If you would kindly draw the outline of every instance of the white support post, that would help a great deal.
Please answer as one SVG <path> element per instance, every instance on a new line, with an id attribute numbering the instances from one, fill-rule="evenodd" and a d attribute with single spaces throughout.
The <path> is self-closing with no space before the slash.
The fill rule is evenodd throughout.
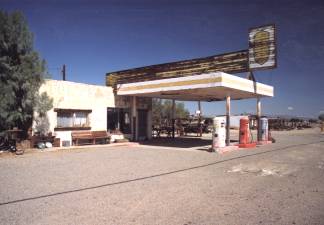
<path id="1" fill-rule="evenodd" d="M 173 98 L 172 103 L 172 115 L 171 113 L 172 117 L 172 137 L 175 138 L 175 101 Z"/>
<path id="2" fill-rule="evenodd" d="M 151 140 L 152 138 L 152 99 L 151 97 L 148 109 L 147 127 L 147 136 L 148 140 Z"/>
<path id="3" fill-rule="evenodd" d="M 260 122 L 261 114 L 261 102 L 260 97 L 257 97 L 257 140 L 260 141 L 261 141 L 261 135 L 262 137 L 261 130 L 261 126 Z"/>
<path id="4" fill-rule="evenodd" d="M 202 132 L 201 119 L 202 115 L 201 106 L 201 101 L 198 101 L 198 109 L 199 113 L 198 118 L 198 124 L 199 128 L 198 126 L 199 136 L 202 137 Z"/>
<path id="5" fill-rule="evenodd" d="M 231 97 L 228 95 L 226 98 L 226 146 L 230 146 L 230 103 Z"/>
<path id="6" fill-rule="evenodd" d="M 132 137 L 133 141 L 136 141 L 137 139 L 137 125 L 136 110 L 136 96 L 133 96 L 132 99 L 132 121 L 131 119 L 132 123 L 131 125 L 132 131 Z"/>

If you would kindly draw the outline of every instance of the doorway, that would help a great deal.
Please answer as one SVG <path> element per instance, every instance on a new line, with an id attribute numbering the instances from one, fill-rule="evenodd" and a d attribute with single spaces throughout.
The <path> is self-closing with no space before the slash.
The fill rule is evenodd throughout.
<path id="1" fill-rule="evenodd" d="M 109 108 L 111 107 L 107 108 L 107 130 L 111 132 L 119 131 L 123 133 L 124 134 L 130 134 L 131 132 L 130 109 L 126 108 Z"/>
<path id="2" fill-rule="evenodd" d="M 148 136 L 147 133 L 147 129 L 148 111 L 144 109 L 139 109 L 137 110 L 138 114 L 138 141 L 147 140 Z"/>

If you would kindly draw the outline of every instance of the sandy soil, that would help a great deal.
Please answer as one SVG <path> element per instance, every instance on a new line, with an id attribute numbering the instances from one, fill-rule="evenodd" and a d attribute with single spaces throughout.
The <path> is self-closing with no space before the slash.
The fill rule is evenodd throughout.
<path id="1" fill-rule="evenodd" d="M 324 136 L 316 129 L 307 130 L 283 132 L 273 132 L 277 142 L 273 144 L 259 147 L 252 150 L 242 150 L 221 155 L 216 153 L 176 147 L 150 146 L 78 149 L 71 151 L 61 151 L 26 154 L 22 156 L 0 157 L 0 224 L 7 224 L 324 224 Z"/>

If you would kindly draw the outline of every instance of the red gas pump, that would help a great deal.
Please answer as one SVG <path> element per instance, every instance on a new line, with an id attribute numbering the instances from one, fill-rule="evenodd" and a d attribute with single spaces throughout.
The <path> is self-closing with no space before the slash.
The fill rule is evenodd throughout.
<path id="1" fill-rule="evenodd" d="M 241 118 L 240 121 L 239 138 L 239 145 L 237 145 L 241 148 L 252 148 L 256 146 L 256 143 L 252 143 L 250 135 L 249 123 L 249 119 L 247 118 Z"/>
<path id="2" fill-rule="evenodd" d="M 242 144 L 246 144 L 250 142 L 250 138 L 249 123 L 249 119 L 247 118 L 241 118 L 240 121 L 239 138 L 239 143 Z"/>

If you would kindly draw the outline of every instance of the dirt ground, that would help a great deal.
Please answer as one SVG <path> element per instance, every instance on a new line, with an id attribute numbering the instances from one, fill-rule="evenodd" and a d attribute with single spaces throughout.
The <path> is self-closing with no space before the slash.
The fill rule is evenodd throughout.
<path id="1" fill-rule="evenodd" d="M 0 157 L 0 224 L 189 224 L 324 224 L 324 134 L 320 134 L 319 129 L 309 129 L 284 132 L 272 132 L 277 143 L 258 147 L 252 150 L 241 150 L 224 154 L 210 153 L 203 150 L 204 146 L 173 146 L 165 139 L 166 146 L 150 144 L 130 147 L 124 146 L 76 149 L 65 151 L 41 152 L 9 157 Z M 208 144 L 209 136 L 205 136 L 201 142 Z M 233 138 L 237 136 L 237 131 L 232 131 Z"/>

